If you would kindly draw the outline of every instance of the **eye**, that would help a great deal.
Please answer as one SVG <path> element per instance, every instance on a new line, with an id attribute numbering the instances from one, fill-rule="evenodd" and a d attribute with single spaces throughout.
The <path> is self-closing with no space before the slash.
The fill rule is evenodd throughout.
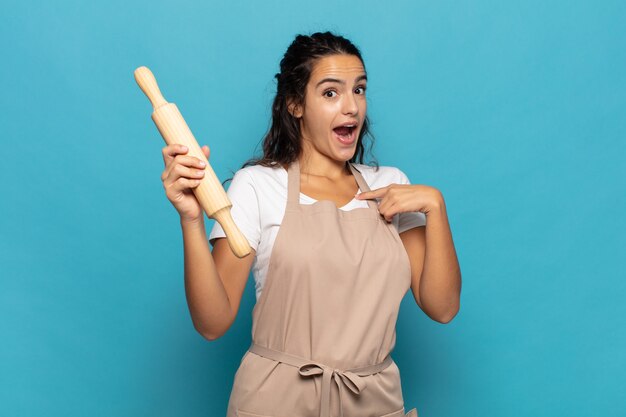
<path id="1" fill-rule="evenodd" d="M 365 94 L 366 88 L 367 87 L 363 85 L 356 88 L 358 89 L 354 90 L 358 92 L 360 89 L 361 93 L 359 94 Z"/>
<path id="2" fill-rule="evenodd" d="M 327 94 L 332 93 L 338 94 L 335 92 L 337 91 L 331 90 L 326 90 L 323 94 L 325 97 L 330 98 L 335 97 L 331 95 L 329 95 Z"/>

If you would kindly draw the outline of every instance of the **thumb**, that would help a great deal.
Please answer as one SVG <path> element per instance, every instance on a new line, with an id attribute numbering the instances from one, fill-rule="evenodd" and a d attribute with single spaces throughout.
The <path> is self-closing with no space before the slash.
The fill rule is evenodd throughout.
<path id="1" fill-rule="evenodd" d="M 202 146 L 202 150 L 208 161 L 209 158 L 210 152 L 210 151 L 209 147 L 207 145 L 203 145 L 205 146 Z"/>

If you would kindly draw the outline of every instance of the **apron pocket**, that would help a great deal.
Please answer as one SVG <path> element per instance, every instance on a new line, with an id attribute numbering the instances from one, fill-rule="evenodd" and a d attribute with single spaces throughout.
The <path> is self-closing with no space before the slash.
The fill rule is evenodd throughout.
<path id="1" fill-rule="evenodd" d="M 405 417 L 404 407 L 396 411 L 380 416 L 381 417 Z"/>
<path id="2" fill-rule="evenodd" d="M 418 417 L 417 411 L 415 408 L 411 410 L 405 414 L 404 406 L 403 408 L 394 412 L 390 413 L 380 416 L 381 417 Z M 274 416 L 265 415 L 239 410 L 237 410 L 237 417 L 272 417 Z"/>
<path id="3" fill-rule="evenodd" d="M 273 417 L 273 416 L 262 414 L 258 414 L 240 410 L 237 410 L 236 412 L 238 417 Z"/>
<path id="4" fill-rule="evenodd" d="M 408 413 L 406 413 L 405 417 L 418 417 L 418 414 L 416 408 L 412 408 Z"/>

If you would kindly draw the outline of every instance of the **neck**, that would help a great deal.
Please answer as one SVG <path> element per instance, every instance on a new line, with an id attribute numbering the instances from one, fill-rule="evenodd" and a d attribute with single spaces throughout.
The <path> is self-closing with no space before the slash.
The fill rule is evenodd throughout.
<path id="1" fill-rule="evenodd" d="M 348 165 L 348 161 L 336 160 L 316 152 L 307 152 L 305 149 L 298 158 L 299 162 L 300 170 L 301 175 L 317 176 L 327 178 L 331 180 L 338 180 L 346 176 L 352 175 Z"/>

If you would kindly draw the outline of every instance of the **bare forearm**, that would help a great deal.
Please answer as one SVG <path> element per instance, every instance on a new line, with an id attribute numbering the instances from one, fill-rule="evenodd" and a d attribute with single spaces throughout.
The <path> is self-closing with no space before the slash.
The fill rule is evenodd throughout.
<path id="1" fill-rule="evenodd" d="M 231 323 L 231 308 L 227 293 L 215 265 L 205 233 L 204 221 L 194 222 L 181 221 L 184 245 L 184 269 L 186 298 L 194 326 L 202 335 L 209 339 L 213 339 L 219 337 Z"/>
<path id="2" fill-rule="evenodd" d="M 460 304 L 461 278 L 460 268 L 456 254 L 446 212 L 445 204 L 442 197 L 440 204 L 428 212 L 427 217 L 425 235 L 426 246 L 423 271 L 420 280 L 420 295 L 424 309 L 429 316 L 443 322 L 448 322 L 455 316 L 459 309 Z"/>

